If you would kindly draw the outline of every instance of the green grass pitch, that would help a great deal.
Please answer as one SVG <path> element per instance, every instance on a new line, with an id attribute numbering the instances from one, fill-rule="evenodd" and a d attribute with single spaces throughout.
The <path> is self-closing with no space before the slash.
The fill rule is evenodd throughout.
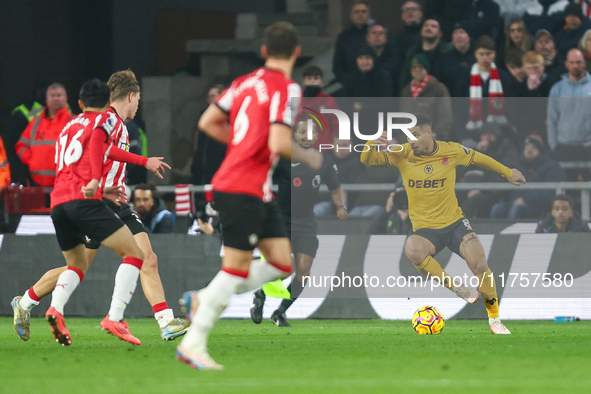
<path id="1" fill-rule="evenodd" d="M 15 334 L 10 317 L 2 317 L 0 321 L 0 393 L 78 393 L 255 393 L 360 393 L 373 392 L 406 393 L 473 393 L 477 392 L 506 393 L 545 393 L 588 392 L 591 382 L 589 362 L 591 351 L 591 322 L 556 323 L 548 321 L 506 321 L 514 335 L 493 336 L 486 321 L 448 320 L 441 335 L 423 336 L 415 334 L 408 321 L 358 320 L 294 320 L 292 328 L 277 328 L 267 321 L 258 326 L 247 320 L 221 320 L 210 336 L 210 353 L 215 360 L 226 367 L 226 371 L 196 371 L 175 360 L 176 341 L 165 342 L 160 339 L 156 322 L 151 319 L 129 319 L 130 330 L 144 343 L 137 348 L 99 330 L 99 319 L 71 318 L 66 320 L 74 341 L 70 347 L 63 347 L 54 342 L 47 324 L 43 319 L 32 319 L 31 340 L 23 342 Z"/>

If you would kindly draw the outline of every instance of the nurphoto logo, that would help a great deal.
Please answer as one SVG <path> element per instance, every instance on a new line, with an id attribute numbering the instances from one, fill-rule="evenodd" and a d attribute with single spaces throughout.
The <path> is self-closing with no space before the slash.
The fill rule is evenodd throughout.
<path id="1" fill-rule="evenodd" d="M 417 140 L 417 138 L 408 130 L 416 125 L 417 121 L 416 116 L 410 113 L 402 112 L 387 112 L 384 117 L 384 112 L 378 112 L 378 132 L 368 135 L 361 133 L 359 129 L 359 112 L 353 112 L 353 132 L 356 137 L 361 140 L 366 141 L 377 139 L 382 135 L 383 131 L 387 131 L 387 140 L 393 140 L 393 130 L 400 130 L 411 140 Z M 304 113 L 310 117 L 307 121 L 307 131 L 308 139 L 313 139 L 314 122 L 317 124 L 321 131 L 328 130 L 328 124 L 322 114 L 331 114 L 337 117 L 338 125 L 338 140 L 351 140 L 351 122 L 348 115 L 343 111 L 337 109 L 321 108 L 320 113 L 308 107 L 303 107 Z M 385 150 L 392 152 L 401 152 L 403 149 L 402 145 L 397 143 L 387 146 Z M 319 151 L 337 149 L 340 148 L 332 144 L 320 144 Z M 356 152 L 363 152 L 367 150 L 366 146 L 362 144 L 352 146 L 352 149 Z M 411 121 L 407 123 L 397 123 L 402 119 L 407 119 Z M 345 149 L 351 149 L 350 146 Z"/>

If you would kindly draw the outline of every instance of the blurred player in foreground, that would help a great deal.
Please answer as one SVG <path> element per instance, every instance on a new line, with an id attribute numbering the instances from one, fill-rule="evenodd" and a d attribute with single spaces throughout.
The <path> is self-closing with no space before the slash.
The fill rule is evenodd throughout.
<path id="1" fill-rule="evenodd" d="M 106 158 L 103 167 L 103 174 L 100 186 L 103 191 L 103 200 L 123 221 L 131 231 L 135 240 L 144 253 L 145 258 L 140 274 L 143 291 L 153 310 L 155 318 L 159 324 L 162 339 L 171 340 L 185 333 L 189 325 L 188 321 L 174 317 L 172 309 L 168 307 L 158 270 L 158 262 L 143 224 L 127 203 L 125 197 L 125 180 L 126 162 Z M 111 106 L 106 111 L 115 121 L 111 138 L 113 146 L 129 151 L 129 136 L 124 121 L 135 118 L 140 98 L 140 85 L 131 69 L 114 73 L 109 80 Z M 17 333 L 22 340 L 28 340 L 30 336 L 29 321 L 31 309 L 39 303 L 40 299 L 53 291 L 59 276 L 65 271 L 67 267 L 60 267 L 49 271 L 21 297 L 15 297 L 12 302 L 14 313 L 14 326 Z M 159 175 L 159 169 L 163 166 L 170 168 L 157 157 L 147 158 L 127 153 L 128 159 L 134 164 L 142 165 Z M 86 245 L 89 264 L 93 261 L 100 243 L 92 238 Z M 117 335 L 117 331 L 108 327 L 102 327 Z"/>
<path id="2" fill-rule="evenodd" d="M 236 79 L 224 93 L 205 112 L 199 122 L 199 128 L 215 139 L 228 145 L 226 157 L 212 180 L 215 206 L 219 212 L 224 239 L 225 251 L 221 270 L 207 287 L 197 292 L 186 292 L 182 300 L 192 322 L 188 332 L 177 349 L 177 359 L 196 369 L 224 369 L 208 355 L 207 342 L 210 331 L 233 295 L 256 289 L 267 282 L 286 277 L 291 273 L 290 243 L 282 226 L 277 208 L 272 204 L 271 177 L 279 156 L 287 160 L 298 161 L 319 169 L 322 164 L 322 155 L 316 150 L 304 150 L 296 144 L 291 144 L 292 104 L 295 109 L 302 95 L 300 87 L 290 78 L 295 62 L 301 52 L 295 30 L 291 24 L 284 22 L 275 22 L 265 30 L 265 43 L 261 48 L 261 54 L 265 61 L 265 66 Z M 255 246 L 265 256 L 266 262 L 252 260 Z"/>
<path id="3" fill-rule="evenodd" d="M 287 321 L 285 313 L 300 295 L 305 285 L 302 278 L 310 275 L 310 270 L 318 248 L 319 242 L 317 237 L 318 227 L 313 209 L 318 199 L 320 184 L 325 183 L 331 192 L 333 201 L 337 207 L 337 216 L 342 220 L 347 219 L 348 215 L 345 203 L 345 194 L 339 182 L 337 167 L 329 155 L 323 152 L 324 159 L 322 167 L 318 170 L 312 170 L 308 167 L 297 163 L 291 163 L 281 160 L 278 164 L 275 174 L 279 188 L 277 199 L 284 221 L 285 227 L 290 239 L 292 250 L 295 260 L 295 273 L 290 284 L 287 289 L 291 295 L 289 299 L 283 299 L 278 309 L 274 311 L 270 318 L 273 323 L 279 327 L 291 327 Z M 301 120 L 297 124 L 294 136 L 296 142 L 302 149 L 314 149 L 315 144 L 319 137 L 318 127 L 312 122 L 312 139 L 308 139 L 307 120 Z M 253 303 L 250 311 L 253 322 L 261 324 L 265 297 L 264 287 L 253 293 Z"/>
<path id="4" fill-rule="evenodd" d="M 427 115 L 416 114 L 417 124 L 409 130 L 416 139 L 405 144 L 392 147 L 393 151 L 386 150 L 390 144 L 385 133 L 374 141 L 368 141 L 361 156 L 363 164 L 397 166 L 402 175 L 409 200 L 409 213 L 413 226 L 413 232 L 406 241 L 405 254 L 420 272 L 433 278 L 438 278 L 442 284 L 469 303 L 474 303 L 483 295 L 492 334 L 511 334 L 500 319 L 497 292 L 493 274 L 488 266 L 482 245 L 459 206 L 455 194 L 456 165 L 468 166 L 474 164 L 498 173 L 507 179 L 511 184 L 518 185 L 525 182 L 525 178 L 518 170 L 509 168 L 483 154 L 456 143 L 433 140 L 432 121 Z M 479 280 L 479 291 L 463 284 L 455 288 L 451 279 L 433 257 L 446 246 L 465 260 L 473 273 Z"/>

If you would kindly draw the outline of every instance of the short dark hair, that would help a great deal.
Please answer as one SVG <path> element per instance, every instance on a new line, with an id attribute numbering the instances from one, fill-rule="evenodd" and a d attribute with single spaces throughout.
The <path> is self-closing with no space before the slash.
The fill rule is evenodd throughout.
<path id="1" fill-rule="evenodd" d="M 358 4 L 362 4 L 368 7 L 369 9 L 369 1 L 367 0 L 354 0 L 352 4 L 352 7 Z"/>
<path id="2" fill-rule="evenodd" d="M 403 8 L 406 4 L 411 2 L 416 4 L 419 8 L 421 11 L 422 9 L 421 4 L 417 1 L 419 0 L 406 0 L 402 2 L 402 4 L 401 8 Z"/>
<path id="3" fill-rule="evenodd" d="M 143 183 L 137 184 L 134 188 L 131 201 L 133 202 L 135 198 L 135 191 L 138 190 L 148 190 L 152 192 L 153 199 L 155 193 L 157 189 L 155 185 L 151 182 L 148 183 Z"/>
<path id="4" fill-rule="evenodd" d="M 479 37 L 475 44 L 474 51 L 475 51 L 481 48 L 487 49 L 492 51 L 496 51 L 496 47 L 494 39 L 489 36 L 486 35 Z"/>
<path id="5" fill-rule="evenodd" d="M 297 33 L 294 27 L 291 23 L 278 21 L 280 22 L 275 22 L 266 28 L 264 34 L 267 51 L 268 56 L 283 59 L 289 59 L 293 53 L 298 44 L 298 38 Z"/>
<path id="6" fill-rule="evenodd" d="M 94 78 L 85 82 L 82 86 L 79 93 L 79 98 L 83 103 L 85 107 L 97 108 L 101 108 L 105 107 L 108 103 L 110 98 L 110 89 L 106 82 L 100 80 L 96 78 Z"/>
<path id="7" fill-rule="evenodd" d="M 314 77 L 318 76 L 323 79 L 323 71 L 320 67 L 315 65 L 312 65 L 303 70 L 303 77 Z"/>
<path id="8" fill-rule="evenodd" d="M 508 50 L 505 56 L 505 63 L 507 66 L 522 67 L 523 65 L 523 52 L 520 50 L 515 49 L 512 49 Z"/>
<path id="9" fill-rule="evenodd" d="M 376 21 L 372 21 L 374 22 L 368 23 L 367 28 L 367 35 L 369 34 L 369 30 L 374 27 L 376 26 L 380 26 L 384 28 L 386 34 L 388 34 L 388 30 L 386 26 L 383 24 Z"/>
<path id="10" fill-rule="evenodd" d="M 562 193 L 555 195 L 554 197 L 551 201 L 552 208 L 554 206 L 554 202 L 557 201 L 567 201 L 570 205 L 571 209 L 574 209 L 574 201 L 572 197 L 566 194 Z"/>
<path id="11" fill-rule="evenodd" d="M 432 122 L 431 118 L 427 115 L 423 113 L 417 113 L 415 114 L 417 121 L 416 126 L 420 127 L 425 126 L 432 126 Z"/>

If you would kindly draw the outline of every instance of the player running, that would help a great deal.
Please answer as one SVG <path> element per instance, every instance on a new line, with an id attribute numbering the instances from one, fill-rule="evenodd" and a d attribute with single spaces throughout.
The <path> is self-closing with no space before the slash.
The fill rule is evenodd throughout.
<path id="1" fill-rule="evenodd" d="M 519 185 L 526 182 L 520 171 L 506 167 L 488 156 L 463 146 L 458 143 L 437 141 L 433 140 L 431 118 L 422 114 L 416 114 L 417 124 L 408 130 L 418 139 L 402 145 L 402 151 L 390 152 L 385 150 L 390 143 L 384 133 L 380 138 L 366 143 L 361 159 L 364 164 L 394 166 L 398 167 L 402 175 L 409 200 L 409 213 L 413 226 L 413 232 L 406 241 L 405 254 L 420 272 L 431 277 L 443 278 L 443 285 L 468 302 L 475 303 L 482 292 L 492 334 L 511 334 L 500 319 L 497 292 L 493 275 L 487 263 L 482 245 L 459 206 L 455 194 L 456 165 L 466 166 L 474 164 L 503 175 L 512 185 Z M 441 266 L 433 257 L 446 246 L 465 260 L 473 274 L 480 280 L 479 292 L 475 289 L 462 285 L 454 287 L 449 276 L 443 270 Z"/>
<path id="2" fill-rule="evenodd" d="M 285 313 L 300 295 L 305 285 L 302 280 L 302 276 L 308 276 L 319 245 L 317 236 L 318 226 L 313 209 L 318 199 L 320 185 L 324 182 L 331 192 L 333 201 L 337 207 L 337 216 L 342 220 L 347 219 L 348 215 L 345 203 L 345 195 L 338 179 L 337 167 L 328 154 L 323 153 L 324 159 L 322 167 L 318 170 L 312 170 L 308 167 L 297 163 L 289 163 L 281 160 L 278 165 L 275 174 L 279 188 L 277 199 L 291 243 L 292 250 L 295 260 L 295 275 L 287 289 L 292 296 L 288 299 L 283 299 L 278 309 L 272 313 L 270 320 L 279 327 L 291 327 L 287 321 Z M 316 124 L 312 124 L 312 139 L 308 139 L 307 132 L 307 124 L 304 119 L 298 122 L 293 138 L 302 149 L 313 149 L 319 135 Z M 265 297 L 264 287 L 254 292 L 253 297 L 253 303 L 250 311 L 253 322 L 260 324 L 262 320 Z"/>
<path id="3" fill-rule="evenodd" d="M 89 266 L 86 250 L 84 246 L 86 234 L 117 253 L 123 260 L 116 273 L 114 290 L 109 315 L 100 323 L 113 328 L 121 339 L 140 346 L 140 341 L 130 333 L 126 322 L 123 322 L 123 314 L 132 297 L 143 261 L 144 254 L 135 241 L 129 229 L 118 216 L 111 211 L 101 199 L 99 184 L 103 169 L 103 162 L 107 149 L 119 150 L 109 145 L 116 121 L 114 115 L 105 113 L 110 98 L 110 90 L 107 84 L 97 79 L 91 79 L 82 85 L 79 103 L 83 113 L 73 118 L 60 133 L 56 146 L 56 175 L 54 188 L 51 194 L 51 215 L 59 245 L 67 262 L 67 267 L 59 276 L 52 294 L 51 305 L 45 315 L 56 341 L 65 346 L 71 345 L 71 337 L 65 325 L 64 308 L 71 295 L 83 278 Z"/>
<path id="4" fill-rule="evenodd" d="M 162 340 L 171 340 L 185 334 L 190 322 L 183 319 L 175 318 L 172 309 L 168 306 L 158 270 L 158 262 L 145 229 L 141 221 L 126 202 L 114 202 L 104 198 L 105 203 L 119 216 L 131 231 L 137 243 L 144 253 L 145 258 L 140 273 L 140 277 L 143 291 L 153 310 L 155 318 L 159 324 Z M 135 118 L 140 98 L 140 85 L 131 69 L 114 73 L 110 78 L 108 84 L 111 90 L 111 105 L 106 112 L 115 120 L 112 135 L 113 145 L 129 151 L 129 136 L 124 121 Z M 31 309 L 39 303 L 40 299 L 53 291 L 58 277 L 68 267 L 60 267 L 49 271 L 33 286 L 21 296 L 15 297 L 12 302 L 15 329 L 20 338 L 26 341 L 30 336 L 29 322 Z M 125 179 L 126 163 L 121 160 L 108 159 L 104 162 L 103 175 L 99 186 L 104 190 L 118 189 L 123 196 L 126 190 Z M 127 153 L 126 157 L 133 164 L 139 164 L 157 173 L 161 165 L 160 158 L 147 158 Z M 86 244 L 89 265 L 93 260 L 100 243 L 93 239 Z M 105 322 L 103 328 L 117 335 L 117 331 Z M 107 193 L 102 193 L 107 197 Z"/>
<path id="5" fill-rule="evenodd" d="M 197 292 L 188 292 L 183 296 L 184 304 L 193 320 L 187 334 L 177 349 L 177 359 L 196 369 L 224 369 L 208 355 L 207 342 L 210 331 L 233 295 L 256 289 L 264 283 L 288 276 L 291 272 L 290 243 L 281 224 L 278 211 L 272 202 L 271 178 L 278 156 L 306 163 L 315 168 L 321 168 L 322 156 L 318 151 L 302 149 L 291 142 L 292 110 L 291 106 L 292 98 L 301 98 L 301 89 L 290 77 L 296 60 L 301 50 L 297 43 L 297 35 L 292 25 L 285 22 L 275 22 L 265 30 L 265 44 L 260 49 L 266 65 L 234 80 L 230 87 L 205 112 L 199 122 L 199 128 L 215 139 L 228 145 L 225 159 L 212 180 L 216 208 L 219 212 L 224 238 L 225 252 L 221 270 L 207 287 Z M 266 262 L 256 261 L 251 263 L 255 246 L 266 258 Z"/>

